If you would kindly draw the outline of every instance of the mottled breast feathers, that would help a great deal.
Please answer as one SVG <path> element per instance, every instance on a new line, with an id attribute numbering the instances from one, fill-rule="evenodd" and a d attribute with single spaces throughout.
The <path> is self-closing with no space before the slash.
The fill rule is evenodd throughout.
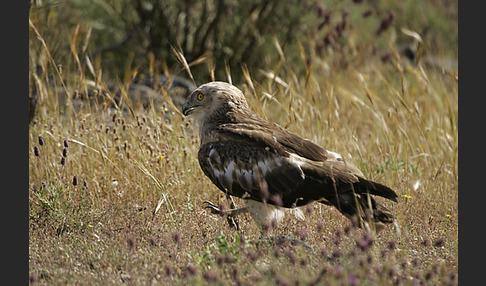
<path id="1" fill-rule="evenodd" d="M 302 170 L 297 166 L 291 163 L 288 159 L 263 148 L 252 146 L 244 142 L 230 141 L 218 141 L 207 143 L 201 146 L 198 155 L 199 162 L 203 171 L 220 189 L 229 194 L 235 196 L 259 201 L 277 199 L 274 195 L 284 196 L 289 195 L 294 191 L 296 187 L 302 184 L 304 180 L 304 175 Z"/>

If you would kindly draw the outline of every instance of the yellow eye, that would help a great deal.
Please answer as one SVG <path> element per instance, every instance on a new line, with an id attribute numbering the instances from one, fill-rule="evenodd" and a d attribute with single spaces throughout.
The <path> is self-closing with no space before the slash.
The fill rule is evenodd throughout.
<path id="1" fill-rule="evenodd" d="M 204 97 L 205 96 L 201 93 L 200 92 L 197 96 L 197 98 L 200 102 Z"/>

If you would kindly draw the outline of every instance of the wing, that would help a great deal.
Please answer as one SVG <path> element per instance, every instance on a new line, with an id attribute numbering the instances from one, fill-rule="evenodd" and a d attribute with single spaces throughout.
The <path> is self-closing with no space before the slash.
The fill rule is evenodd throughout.
<path id="1" fill-rule="evenodd" d="M 286 197 L 290 194 L 294 193 L 303 183 L 305 178 L 301 168 L 293 163 L 288 159 L 270 151 L 269 148 L 254 146 L 244 142 L 234 141 L 217 141 L 204 144 L 200 148 L 198 155 L 198 160 L 203 171 L 218 188 L 224 192 L 237 197 L 251 199 L 259 201 L 266 201 L 273 204 L 282 205 L 281 198 Z"/>
<path id="2" fill-rule="evenodd" d="M 383 185 L 365 179 L 361 171 L 352 164 L 344 160 L 341 155 L 326 150 L 321 147 L 290 132 L 277 125 L 264 120 L 257 120 L 253 118 L 246 118 L 237 122 L 218 125 L 217 132 L 220 139 L 224 137 L 224 141 L 216 141 L 203 144 L 199 151 L 199 162 L 203 171 L 222 191 L 234 196 L 263 201 L 287 207 L 304 205 L 311 201 L 336 201 L 336 195 L 369 193 L 396 200 L 396 195 L 394 191 Z"/>
<path id="3" fill-rule="evenodd" d="M 233 141 L 218 141 L 207 143 L 201 146 L 198 155 L 198 159 L 202 170 L 219 189 L 232 196 L 260 201 L 265 201 L 269 203 L 286 207 L 292 207 L 306 204 L 311 201 L 317 201 L 336 196 L 336 192 L 340 193 L 351 192 L 353 183 L 359 183 L 360 179 L 348 169 L 343 162 L 330 160 L 323 162 L 315 162 L 299 156 L 295 154 L 285 157 L 273 152 L 267 147 L 260 147 L 251 145 L 245 142 Z"/>
<path id="4" fill-rule="evenodd" d="M 270 122 L 258 117 L 249 117 L 240 119 L 235 123 L 222 124 L 217 127 L 217 131 L 232 140 L 245 141 L 251 144 L 271 148 L 271 150 L 283 155 L 287 153 L 295 153 L 305 158 L 315 161 L 325 161 L 328 157 L 328 152 L 320 146 L 293 133 L 274 123 Z"/>

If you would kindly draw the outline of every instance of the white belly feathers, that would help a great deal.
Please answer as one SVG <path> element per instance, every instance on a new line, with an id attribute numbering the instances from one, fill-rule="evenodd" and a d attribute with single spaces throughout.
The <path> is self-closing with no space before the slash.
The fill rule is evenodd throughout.
<path id="1" fill-rule="evenodd" d="M 253 219 L 260 225 L 272 225 L 273 219 L 278 224 L 282 221 L 286 213 L 290 213 L 300 220 L 304 220 L 305 216 L 300 208 L 291 208 L 293 209 L 279 207 L 274 205 L 264 203 L 252 200 L 244 200 L 245 204 L 249 211 Z"/>

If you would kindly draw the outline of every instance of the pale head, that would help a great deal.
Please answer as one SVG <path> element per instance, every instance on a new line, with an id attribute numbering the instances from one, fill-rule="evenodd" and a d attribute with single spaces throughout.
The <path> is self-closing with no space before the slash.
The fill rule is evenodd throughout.
<path id="1" fill-rule="evenodd" d="M 243 92 L 236 87 L 228 83 L 215 81 L 207 83 L 200 86 L 193 91 L 184 104 L 182 108 L 182 112 L 186 117 L 190 114 L 194 115 L 198 120 L 202 121 L 206 118 L 213 118 L 223 116 L 227 113 L 233 111 L 243 111 L 250 110 Z"/>

